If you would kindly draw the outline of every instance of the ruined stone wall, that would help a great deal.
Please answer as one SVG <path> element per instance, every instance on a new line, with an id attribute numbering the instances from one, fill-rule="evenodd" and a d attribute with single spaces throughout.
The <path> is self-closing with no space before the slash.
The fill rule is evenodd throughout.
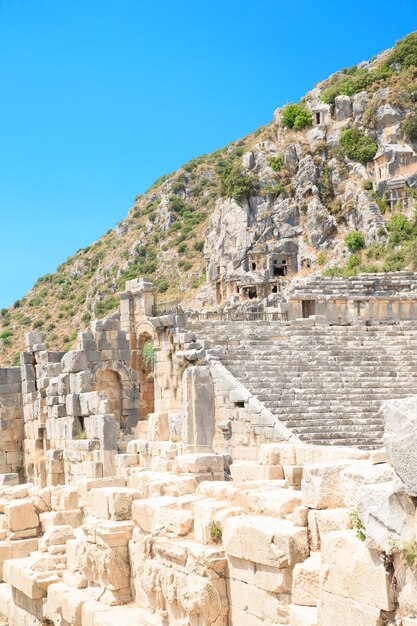
<path id="1" fill-rule="evenodd" d="M 0 369 L 0 473 L 7 473 L 20 471 L 22 460 L 23 426 L 22 385 L 22 381 L 20 368 L 14 367 Z"/>

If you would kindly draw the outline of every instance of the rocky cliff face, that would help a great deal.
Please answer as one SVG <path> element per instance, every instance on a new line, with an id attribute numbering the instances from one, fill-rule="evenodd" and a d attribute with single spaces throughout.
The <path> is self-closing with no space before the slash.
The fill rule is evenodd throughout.
<path id="1" fill-rule="evenodd" d="M 298 105 L 277 109 L 272 121 L 252 134 L 214 153 L 194 159 L 174 173 L 159 180 L 142 197 L 137 197 L 125 220 L 91 246 L 79 251 L 59 267 L 55 273 L 41 278 L 27 295 L 9 309 L 0 313 L 0 360 L 4 363 L 13 362 L 22 347 L 24 333 L 33 328 L 47 331 L 50 345 L 55 348 L 70 348 L 78 329 L 95 317 L 102 317 L 118 305 L 117 294 L 127 279 L 146 274 L 157 286 L 160 300 L 178 298 L 193 306 L 211 306 L 244 298 L 259 300 L 279 290 L 277 282 L 336 266 L 342 271 L 347 262 L 349 271 L 384 269 L 384 260 L 394 253 L 388 237 L 393 211 L 402 211 L 406 218 L 412 214 L 417 183 L 417 159 L 415 153 L 417 134 L 417 36 L 415 32 L 370 62 L 339 72 L 316 86 Z M 351 261 L 344 237 L 351 231 L 363 232 L 368 250 Z M 406 251 L 393 268 L 413 267 L 414 257 Z"/>

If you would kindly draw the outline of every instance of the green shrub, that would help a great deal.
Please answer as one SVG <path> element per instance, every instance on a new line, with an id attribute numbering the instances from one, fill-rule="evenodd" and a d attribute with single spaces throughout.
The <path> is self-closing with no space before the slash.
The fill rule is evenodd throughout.
<path id="1" fill-rule="evenodd" d="M 272 157 L 272 156 L 268 158 L 268 162 L 271 167 L 274 171 L 278 172 L 282 169 L 283 163 L 283 156 L 281 155 L 276 155 L 278 156 Z"/>
<path id="2" fill-rule="evenodd" d="M 405 257 L 403 252 L 401 250 L 397 251 L 392 251 L 387 254 L 384 261 L 382 268 L 383 272 L 393 272 L 400 271 L 404 268 L 405 264 Z"/>
<path id="3" fill-rule="evenodd" d="M 348 158 L 359 162 L 364 165 L 373 160 L 377 151 L 378 147 L 377 143 L 370 137 L 366 135 L 357 128 L 351 129 L 344 129 L 341 133 L 340 145 L 342 153 Z"/>
<path id="4" fill-rule="evenodd" d="M 232 198 L 238 202 L 248 198 L 255 192 L 255 182 L 252 176 L 247 175 L 243 173 L 239 165 L 235 165 L 227 164 L 220 177 L 220 195 L 223 197 L 227 197 Z"/>
<path id="5" fill-rule="evenodd" d="M 327 252 L 323 251 L 321 251 L 317 256 L 317 263 L 319 266 L 323 266 L 327 261 Z"/>
<path id="6" fill-rule="evenodd" d="M 357 268 L 361 265 L 361 261 L 359 257 L 355 255 L 351 255 L 353 256 L 350 256 L 347 262 L 346 266 L 348 270 L 352 270 Z"/>
<path id="7" fill-rule="evenodd" d="M 36 320 L 33 324 L 33 329 L 39 329 L 43 327 L 44 323 L 44 321 L 42 320 Z"/>
<path id="8" fill-rule="evenodd" d="M 395 214 L 391 219 L 387 226 L 389 234 L 388 242 L 388 246 L 392 248 L 397 246 L 403 242 L 408 241 L 417 236 L 417 223 L 409 221 L 404 214 Z"/>
<path id="9" fill-rule="evenodd" d="M 408 140 L 413 141 L 417 141 L 417 111 L 415 111 L 407 117 L 403 124 L 403 129 L 404 133 Z"/>
<path id="10" fill-rule="evenodd" d="M 353 510 L 349 512 L 349 516 L 350 516 L 353 529 L 356 531 L 356 535 L 359 540 L 363 542 L 366 540 L 366 530 L 360 518 L 357 510 Z"/>
<path id="11" fill-rule="evenodd" d="M 336 97 L 340 95 L 346 95 L 351 96 L 364 90 L 377 81 L 386 79 L 393 75 L 392 70 L 388 67 L 380 67 L 370 71 L 363 68 L 352 68 L 341 73 L 333 81 L 322 93 L 321 100 L 327 104 L 334 105 Z"/>
<path id="12" fill-rule="evenodd" d="M 119 303 L 119 298 L 112 296 L 110 296 L 96 303 L 94 312 L 97 318 L 103 317 L 109 312 L 113 310 L 118 307 Z"/>
<path id="13" fill-rule="evenodd" d="M 150 340 L 145 343 L 142 348 L 142 355 L 141 353 L 143 364 L 144 362 L 145 367 L 154 367 L 155 359 L 155 351 L 153 342 Z"/>
<path id="14" fill-rule="evenodd" d="M 395 47 L 386 59 L 386 65 L 390 65 L 393 63 L 400 63 L 402 67 L 406 68 L 409 67 L 417 67 L 417 31 L 412 33 L 396 43 Z"/>
<path id="15" fill-rule="evenodd" d="M 334 190 L 331 178 L 331 171 L 330 167 L 326 166 L 323 171 L 320 177 L 318 182 L 319 192 L 319 196 L 322 203 L 326 206 L 330 204 L 335 196 Z"/>
<path id="16" fill-rule="evenodd" d="M 310 127 L 312 124 L 312 117 L 311 113 L 308 109 L 305 104 L 302 103 L 298 104 L 289 104 L 283 109 L 282 116 L 282 123 L 285 127 L 296 130 L 299 130 Z"/>
<path id="17" fill-rule="evenodd" d="M 177 250 L 180 255 L 185 253 L 187 250 L 187 245 L 184 243 L 180 243 L 178 246 Z"/>
<path id="18" fill-rule="evenodd" d="M 345 242 L 347 246 L 349 251 L 352 253 L 356 252 L 365 246 L 365 239 L 363 233 L 357 231 L 353 231 L 345 237 Z"/>
<path id="19" fill-rule="evenodd" d="M 222 532 L 220 528 L 218 527 L 214 521 L 211 521 L 209 525 L 209 529 L 211 538 L 214 543 L 220 543 L 222 539 Z"/>
<path id="20" fill-rule="evenodd" d="M 377 260 L 383 258 L 386 252 L 386 248 L 384 245 L 380 244 L 374 244 L 368 248 L 366 252 L 366 255 L 368 259 L 375 259 Z"/>
<path id="21" fill-rule="evenodd" d="M 368 191 L 372 191 L 373 189 L 373 183 L 372 179 L 368 179 L 364 181 L 363 186 L 364 190 Z"/>
<path id="22" fill-rule="evenodd" d="M 155 281 L 155 285 L 159 293 L 165 293 L 168 289 L 169 285 L 167 280 L 164 278 L 159 278 Z"/>
<path id="23" fill-rule="evenodd" d="M 204 241 L 202 240 L 194 243 L 193 246 L 194 250 L 198 251 L 199 252 L 203 252 L 204 246 Z"/>
<path id="24" fill-rule="evenodd" d="M 86 325 L 91 321 L 91 314 L 89 312 L 85 312 L 87 313 L 84 313 L 81 319 L 83 324 Z"/>

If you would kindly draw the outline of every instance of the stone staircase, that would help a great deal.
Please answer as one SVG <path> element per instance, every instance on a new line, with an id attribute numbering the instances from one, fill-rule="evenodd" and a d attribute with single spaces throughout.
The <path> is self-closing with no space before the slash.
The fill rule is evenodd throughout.
<path id="1" fill-rule="evenodd" d="M 415 394 L 417 341 L 417 323 L 408 322 L 395 325 L 357 326 L 328 326 L 309 319 L 285 324 L 272 322 L 207 322 L 190 324 L 190 329 L 211 342 L 213 346 L 221 345 L 225 351 L 221 361 L 239 381 L 243 384 L 290 429 L 306 442 L 325 445 L 352 445 L 364 448 L 381 447 L 383 430 L 379 409 L 383 400 L 406 397 Z"/>

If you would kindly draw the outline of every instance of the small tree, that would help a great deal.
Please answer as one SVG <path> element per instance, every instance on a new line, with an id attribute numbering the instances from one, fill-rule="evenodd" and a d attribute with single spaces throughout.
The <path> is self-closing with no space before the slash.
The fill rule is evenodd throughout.
<path id="1" fill-rule="evenodd" d="M 348 158 L 359 162 L 364 165 L 373 160 L 377 151 L 378 147 L 377 143 L 370 137 L 366 135 L 357 128 L 346 129 L 341 132 L 340 146 L 342 153 Z"/>
<path id="2" fill-rule="evenodd" d="M 347 235 L 345 239 L 345 242 L 350 252 L 354 253 L 361 249 L 365 246 L 365 239 L 363 233 L 357 231 L 353 231 Z"/>
<path id="3" fill-rule="evenodd" d="M 310 127 L 312 124 L 312 117 L 311 113 L 303 103 L 299 104 L 289 104 L 283 109 L 282 116 L 282 123 L 285 127 L 296 130 L 300 130 L 304 128 Z"/>

